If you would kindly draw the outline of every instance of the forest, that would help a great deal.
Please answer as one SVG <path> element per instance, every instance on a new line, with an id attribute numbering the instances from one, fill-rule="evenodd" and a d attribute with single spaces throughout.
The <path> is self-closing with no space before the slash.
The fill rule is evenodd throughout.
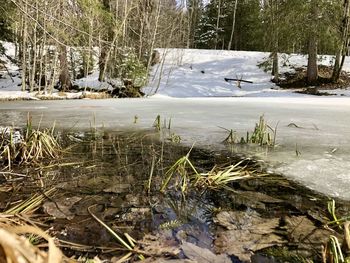
<path id="1" fill-rule="evenodd" d="M 0 262 L 17 263 L 114 263 L 118 262 L 173 263 L 274 263 L 279 262 L 302 263 L 350 263 L 350 128 L 350 63 L 349 58 L 350 30 L 350 0 L 1 0 L 0 11 Z"/>
<path id="2" fill-rule="evenodd" d="M 331 82 L 337 82 L 348 50 L 349 38 L 349 0 L 212 0 L 208 1 L 196 0 L 81 0 L 64 1 L 34 0 L 3 0 L 0 10 L 0 40 L 14 43 L 16 48 L 15 52 L 16 64 L 20 66 L 22 78 L 22 90 L 52 91 L 54 87 L 65 91 L 72 89 L 72 81 L 90 75 L 93 65 L 98 65 L 99 71 L 98 81 L 108 81 L 112 79 L 131 80 L 136 86 L 142 86 L 147 80 L 147 75 L 152 64 L 152 53 L 155 48 L 185 48 L 262 51 L 270 52 L 272 74 L 277 82 L 279 75 L 278 52 L 308 54 L 307 81 L 310 85 L 318 83 L 317 54 L 334 55 Z"/>

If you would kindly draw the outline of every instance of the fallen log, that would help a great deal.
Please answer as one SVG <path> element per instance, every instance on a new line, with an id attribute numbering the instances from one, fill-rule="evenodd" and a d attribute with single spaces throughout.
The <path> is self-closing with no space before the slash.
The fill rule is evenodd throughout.
<path id="1" fill-rule="evenodd" d="M 224 79 L 226 82 L 231 81 L 236 81 L 249 83 L 253 83 L 253 81 L 251 81 L 235 78 L 224 78 Z"/>

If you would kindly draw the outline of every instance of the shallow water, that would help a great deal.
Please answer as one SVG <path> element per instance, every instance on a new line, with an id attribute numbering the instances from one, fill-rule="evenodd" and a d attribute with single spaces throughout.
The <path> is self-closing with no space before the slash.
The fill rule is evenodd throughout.
<path id="1" fill-rule="evenodd" d="M 162 120 L 172 118 L 172 132 L 180 136 L 183 144 L 190 146 L 195 142 L 197 146 L 220 149 L 224 148 L 222 143 L 228 132 L 219 127 L 236 130 L 239 136 L 244 136 L 247 131 L 251 131 L 261 115 L 264 114 L 268 124 L 274 127 L 278 122 L 277 148 L 271 152 L 259 152 L 259 157 L 271 163 L 274 172 L 283 174 L 315 190 L 327 195 L 350 200 L 348 189 L 350 185 L 349 172 L 350 135 L 348 126 L 350 113 L 350 100 L 346 98 L 208 98 L 186 99 L 157 99 L 153 98 L 139 99 L 98 100 L 60 101 L 2 102 L 0 106 L 0 125 L 24 125 L 29 111 L 33 119 L 34 126 L 39 123 L 43 127 L 50 127 L 55 120 L 58 127 L 64 129 L 86 130 L 91 126 L 104 127 L 111 130 L 143 130 L 151 128 L 155 117 L 159 114 Z M 322 171 L 309 169 L 315 161 L 322 167 Z M 237 153 L 246 150 L 238 148 Z M 296 149 L 302 154 L 296 156 Z M 138 120 L 134 124 L 136 115 Z"/>
<path id="2" fill-rule="evenodd" d="M 157 236 L 176 245 L 186 241 L 219 253 L 240 257 L 243 262 L 252 252 L 278 244 L 288 248 L 290 242 L 294 252 L 299 250 L 293 244 L 297 241 L 304 246 L 304 254 L 310 257 L 318 258 L 312 251 L 314 246 L 319 246 L 327 237 L 327 232 L 322 232 L 311 240 L 317 239 L 316 243 L 305 244 L 295 236 L 293 241 L 288 236 L 289 226 L 286 222 L 304 221 L 308 218 L 307 224 L 301 232 L 319 227 L 327 221 L 326 203 L 327 198 L 276 175 L 270 175 L 231 184 L 231 190 L 222 189 L 218 191 L 192 188 L 183 195 L 174 180 L 164 195 L 159 190 L 169 168 L 181 157 L 187 154 L 191 148 L 168 141 L 156 131 L 140 132 L 112 132 L 94 130 L 76 132 L 61 130 L 60 134 L 61 142 L 68 148 L 58 160 L 46 160 L 41 167 L 30 167 L 18 168 L 17 172 L 28 174 L 28 178 L 13 181 L 3 178 L 3 184 L 13 186 L 10 191 L 1 193 L 0 207 L 5 210 L 17 201 L 26 199 L 35 193 L 42 193 L 51 188 L 57 189 L 53 195 L 45 196 L 45 200 L 36 212 L 37 219 L 46 224 L 51 234 L 59 238 L 68 255 L 100 255 L 107 258 L 120 246 L 105 229 L 93 219 L 88 209 L 121 235 L 126 232 L 139 241 L 147 234 Z M 209 150 L 194 146 L 189 157 L 199 172 L 209 171 L 216 165 L 227 165 L 243 160 L 243 164 L 261 172 L 265 171 L 265 163 L 252 159 L 248 159 L 238 152 L 223 150 Z M 259 246 L 255 251 L 251 244 L 257 243 L 263 235 L 275 238 L 266 240 L 267 246 Z M 348 214 L 348 204 L 339 202 L 337 206 L 339 214 Z M 268 227 L 257 234 L 251 231 L 267 223 Z M 237 242 L 242 244 L 240 250 L 230 250 L 231 246 L 238 247 Z M 84 249 L 74 247 L 72 243 L 84 244 Z M 236 239 L 230 240 L 233 235 Z"/>

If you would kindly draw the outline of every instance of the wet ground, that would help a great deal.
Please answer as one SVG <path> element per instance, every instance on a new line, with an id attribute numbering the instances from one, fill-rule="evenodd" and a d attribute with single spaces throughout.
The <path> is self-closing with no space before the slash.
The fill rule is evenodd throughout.
<path id="1" fill-rule="evenodd" d="M 266 164 L 243 156 L 228 150 L 212 151 L 195 147 L 191 151 L 189 159 L 200 173 L 210 171 L 215 165 L 222 167 L 242 161 L 242 166 L 247 167 L 258 175 L 228 185 L 226 189 L 212 189 L 191 187 L 184 192 L 180 192 L 180 179 L 176 175 L 165 192 L 161 194 L 160 189 L 166 173 L 175 162 L 189 152 L 190 148 L 169 141 L 153 130 L 148 132 L 111 132 L 92 130 L 88 132 L 61 131 L 59 137 L 65 148 L 59 160 L 47 160 L 39 166 L 28 166 L 16 169 L 9 174 L 5 171 L 1 172 L 0 207 L 3 212 L 35 194 L 42 195 L 43 200 L 31 216 L 32 220 L 39 223 L 41 227 L 48 229 L 50 234 L 58 238 L 60 246 L 68 256 L 92 258 L 97 255 L 102 259 L 112 261 L 128 252 L 93 216 L 97 217 L 122 236 L 127 233 L 139 242 L 135 250 L 149 258 L 147 262 L 162 262 L 173 259 L 188 259 L 194 262 L 301 262 L 306 258 L 321 262 L 322 246 L 327 242 L 330 234 L 339 236 L 336 231 L 324 227 L 331 219 L 327 210 L 328 199 L 280 176 L 266 173 Z M 338 201 L 337 212 L 339 216 L 348 214 L 348 203 Z M 129 262 L 138 260 L 136 253 Z M 202 260 L 204 254 L 207 261 Z M 51 193 L 46 192 L 53 188 Z"/>

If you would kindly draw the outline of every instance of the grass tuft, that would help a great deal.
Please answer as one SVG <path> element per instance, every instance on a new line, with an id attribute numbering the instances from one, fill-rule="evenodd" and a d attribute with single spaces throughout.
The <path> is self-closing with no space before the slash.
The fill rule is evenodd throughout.
<path id="1" fill-rule="evenodd" d="M 259 121 L 255 126 L 254 130 L 250 135 L 248 131 L 246 137 L 247 138 L 242 137 L 240 142 L 243 143 L 259 144 L 261 146 L 275 146 L 276 135 L 277 133 L 277 129 L 278 123 L 275 128 L 275 129 L 271 128 L 266 122 L 264 118 L 264 115 L 260 116 Z"/>
<path id="2" fill-rule="evenodd" d="M 0 161 L 6 165 L 9 170 L 13 164 L 17 164 L 37 162 L 44 158 L 57 158 L 61 148 L 54 135 L 54 128 L 41 130 L 32 128 L 31 120 L 28 117 L 27 125 L 24 130 L 17 129 L 10 127 L 6 127 L 0 128 Z"/>
<path id="3" fill-rule="evenodd" d="M 240 180 L 247 179 L 258 176 L 262 176 L 266 174 L 259 174 L 254 170 L 249 170 L 246 166 L 242 166 L 243 161 L 228 166 L 223 168 L 224 169 L 219 169 L 215 167 L 207 173 L 200 173 L 193 182 L 194 186 L 208 188 L 212 190 L 218 190 L 224 188 L 228 188 L 227 185 L 232 182 Z"/>
<path id="4" fill-rule="evenodd" d="M 167 170 L 166 174 L 166 178 L 163 183 L 160 190 L 161 192 L 165 192 L 169 185 L 170 181 L 173 177 L 177 178 L 174 186 L 180 185 L 180 189 L 183 194 L 191 187 L 197 187 L 209 189 L 214 190 L 218 190 L 223 188 L 232 189 L 228 186 L 231 182 L 265 175 L 265 174 L 256 172 L 255 170 L 250 170 L 247 166 L 243 165 L 244 160 L 220 169 L 216 166 L 212 168 L 209 172 L 199 173 L 189 158 L 190 153 L 192 148 L 187 154 L 179 159 Z"/>
<path id="5" fill-rule="evenodd" d="M 236 133 L 233 129 L 229 129 L 222 127 L 219 126 L 219 128 L 224 129 L 228 134 L 226 138 L 222 141 L 222 143 L 227 144 L 234 144 L 238 143 L 245 144 L 257 144 L 261 146 L 275 147 L 276 143 L 276 139 L 278 123 L 274 129 L 269 126 L 265 120 L 263 115 L 259 117 L 259 121 L 255 126 L 253 132 L 247 132 L 245 137 L 238 138 Z"/>

